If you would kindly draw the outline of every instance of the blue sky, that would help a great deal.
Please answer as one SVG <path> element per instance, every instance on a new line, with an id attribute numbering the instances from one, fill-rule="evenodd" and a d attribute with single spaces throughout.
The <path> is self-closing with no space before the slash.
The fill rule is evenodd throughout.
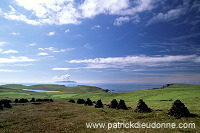
<path id="1" fill-rule="evenodd" d="M 108 0 L 13 0 L 1 0 L 0 7 L 0 82 L 50 82 L 66 80 L 73 80 L 78 82 L 97 83 L 172 83 L 176 82 L 189 83 L 200 83 L 200 1 L 196 0 Z"/>

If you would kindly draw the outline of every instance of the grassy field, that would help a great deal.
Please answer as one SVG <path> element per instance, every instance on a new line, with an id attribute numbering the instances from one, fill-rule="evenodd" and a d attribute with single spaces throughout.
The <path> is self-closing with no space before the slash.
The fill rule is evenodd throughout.
<path id="1" fill-rule="evenodd" d="M 0 132 L 19 133 L 55 133 L 82 132 L 89 133 L 95 132 L 99 133 L 108 132 L 112 132 L 116 133 L 121 132 L 150 133 L 177 133 L 181 132 L 186 133 L 198 133 L 200 130 L 200 85 L 180 84 L 175 84 L 164 89 L 154 89 L 120 93 L 107 93 L 103 90 L 101 88 L 85 86 L 67 87 L 59 85 L 39 85 L 33 86 L 11 85 L 6 85 L 0 86 L 0 99 L 5 99 L 26 98 L 31 99 L 32 97 L 39 98 L 52 98 L 55 102 L 45 103 L 34 105 L 30 103 L 23 104 L 17 103 L 18 104 L 12 103 L 13 107 L 12 109 L 8 109 L 0 110 Z M 134 123 L 140 122 L 141 123 L 176 123 L 177 125 L 180 123 L 195 123 L 195 128 L 174 128 L 176 129 L 164 128 L 159 129 L 151 128 L 140 128 L 136 129 L 124 128 L 113 128 L 109 130 L 106 128 L 86 128 L 86 123 L 93 123 L 91 122 L 98 123 L 113 124 L 118 122 L 127 123 L 131 122 Z M 121 99 L 125 100 L 127 105 L 133 109 L 125 110 L 116 110 L 105 107 L 101 109 L 97 109 L 92 106 L 87 106 L 75 104 L 67 102 L 71 98 L 75 100 L 79 98 L 89 98 L 93 101 L 101 99 L 104 104 L 109 104 L 112 99 L 117 99 L 118 101 Z M 180 99 L 195 117 L 185 117 L 178 119 L 176 119 L 167 115 L 167 110 L 171 108 L 173 101 L 177 99 Z M 150 113 L 135 113 L 133 111 L 136 106 L 139 99 L 143 99 L 150 108 L 154 110 L 163 110 L 161 111 L 154 111 Z M 32 92 L 21 90 L 24 89 L 48 90 L 61 91 L 56 93 L 38 92 Z"/>

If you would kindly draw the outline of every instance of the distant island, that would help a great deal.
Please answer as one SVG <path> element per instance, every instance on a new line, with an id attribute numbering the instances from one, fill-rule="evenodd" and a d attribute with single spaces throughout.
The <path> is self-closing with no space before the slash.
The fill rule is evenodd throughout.
<path id="1" fill-rule="evenodd" d="M 76 83 L 78 82 L 72 81 L 56 81 L 56 83 Z"/>

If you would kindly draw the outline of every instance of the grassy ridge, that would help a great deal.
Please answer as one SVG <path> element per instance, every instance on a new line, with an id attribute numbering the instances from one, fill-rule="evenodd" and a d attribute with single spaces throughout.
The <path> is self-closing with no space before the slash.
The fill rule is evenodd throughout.
<path id="1" fill-rule="evenodd" d="M 102 89 L 95 87 L 82 86 L 70 87 L 51 85 L 23 86 L 21 85 L 8 85 L 0 86 L 0 99 L 6 98 L 10 99 L 21 98 L 53 98 L 57 102 L 50 103 L 46 103 L 39 105 L 33 105 L 29 103 L 25 105 L 17 104 L 13 104 L 13 108 L 0 111 L 0 132 L 16 132 L 16 128 L 18 133 L 27 132 L 33 133 L 46 132 L 109 132 L 135 132 L 142 133 L 146 132 L 151 133 L 157 133 L 164 132 L 162 133 L 179 132 L 198 133 L 200 130 L 200 85 L 180 84 L 175 84 L 164 89 L 154 89 L 120 93 L 106 93 Z M 107 129 L 87 129 L 84 123 L 93 122 L 109 123 L 122 122 L 144 122 L 151 123 L 155 122 L 174 123 L 196 123 L 196 129 L 177 129 L 129 129 L 112 129 L 108 131 Z M 131 110 L 118 110 L 106 108 L 100 109 L 96 109 L 92 107 L 69 103 L 66 101 L 71 98 L 75 99 L 82 98 L 89 98 L 95 101 L 102 98 L 103 103 L 109 103 L 114 98 L 118 100 L 122 99 L 125 100 L 126 104 L 134 109 L 136 106 L 139 99 L 143 99 L 151 109 L 160 109 L 164 111 L 155 111 L 151 113 L 136 113 Z M 167 116 L 167 111 L 171 106 L 174 100 L 180 99 L 190 111 L 193 114 L 197 115 L 196 117 L 192 117 L 177 119 Z M 21 89 L 30 89 L 53 90 L 58 90 L 62 92 L 50 93 L 43 93 L 24 91 Z M 172 101 L 168 100 L 172 99 Z"/>

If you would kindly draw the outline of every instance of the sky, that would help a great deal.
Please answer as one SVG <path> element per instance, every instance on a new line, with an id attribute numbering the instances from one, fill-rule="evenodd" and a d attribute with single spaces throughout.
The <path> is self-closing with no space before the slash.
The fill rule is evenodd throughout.
<path id="1" fill-rule="evenodd" d="M 0 0 L 0 82 L 38 82 L 45 83 L 70 80 L 82 83 L 200 83 L 200 0 L 108 0 L 11 0 Z"/>

